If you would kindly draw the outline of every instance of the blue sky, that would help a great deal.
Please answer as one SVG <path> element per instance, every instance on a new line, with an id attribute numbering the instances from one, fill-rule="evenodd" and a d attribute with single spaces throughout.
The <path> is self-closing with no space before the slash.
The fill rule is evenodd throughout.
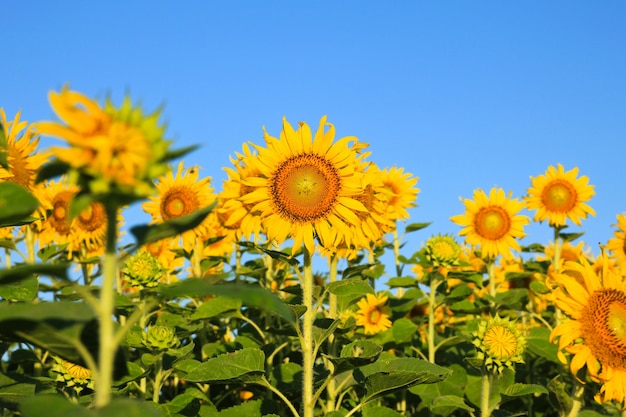
<path id="1" fill-rule="evenodd" d="M 465 210 L 458 197 L 471 197 L 474 189 L 498 186 L 520 198 L 530 185 L 530 176 L 542 175 L 549 165 L 561 163 L 569 170 L 576 165 L 595 187 L 596 196 L 589 202 L 598 215 L 567 231 L 586 231 L 584 239 L 596 254 L 599 244 L 612 237 L 616 215 L 626 211 L 626 189 L 623 172 L 626 142 L 626 1 L 535 1 L 323 1 L 319 2 L 247 1 L 91 1 L 23 1 L 2 3 L 2 64 L 0 68 L 0 104 L 11 118 L 19 108 L 27 121 L 54 119 L 46 95 L 65 84 L 97 99 L 110 94 L 117 103 L 128 92 L 149 111 L 164 103 L 169 136 L 175 139 L 178 147 L 199 143 L 202 147 L 186 158 L 187 164 L 200 164 L 203 175 L 213 177 L 215 188 L 219 190 L 229 158 L 246 140 L 262 144 L 262 126 L 277 137 L 283 115 L 291 122 L 304 121 L 315 127 L 323 114 L 336 126 L 338 136 L 353 135 L 370 144 L 371 160 L 383 167 L 396 165 L 419 177 L 419 206 L 411 211 L 411 222 L 434 222 L 429 228 L 408 236 L 406 254 L 410 255 L 433 233 L 457 233 L 458 229 L 448 218 Z M 523 244 L 548 242 L 552 235 L 547 224 L 529 226 Z M 127 218 L 129 224 L 148 222 L 148 217 Z"/>

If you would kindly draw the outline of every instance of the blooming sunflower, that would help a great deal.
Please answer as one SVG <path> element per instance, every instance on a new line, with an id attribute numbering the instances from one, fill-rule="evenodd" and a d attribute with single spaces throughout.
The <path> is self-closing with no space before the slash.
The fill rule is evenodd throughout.
<path id="1" fill-rule="evenodd" d="M 333 143 L 336 129 L 323 116 L 314 137 L 307 123 L 300 123 L 296 131 L 283 117 L 283 128 L 279 138 L 272 137 L 265 131 L 266 148 L 254 145 L 260 154 L 255 158 L 249 158 L 245 164 L 260 174 L 242 178 L 242 182 L 253 190 L 241 198 L 243 204 L 253 204 L 252 211 L 259 211 L 264 227 L 264 232 L 273 243 L 280 244 L 289 238 L 293 239 L 295 249 L 304 246 L 311 253 L 315 253 L 315 237 L 324 248 L 334 248 L 344 243 L 350 245 L 353 239 L 350 225 L 361 223 L 355 211 L 365 211 L 363 204 L 353 197 L 362 193 L 361 174 L 358 169 L 358 156 L 354 137 L 344 137 Z"/>
<path id="2" fill-rule="evenodd" d="M 516 323 L 506 318 L 497 316 L 481 320 L 478 327 L 478 330 L 472 333 L 473 338 L 472 343 L 477 349 L 477 359 L 482 360 L 486 369 L 500 373 L 507 367 L 513 369 L 515 363 L 523 363 L 522 353 L 525 351 L 526 341 L 522 333 L 517 327 Z"/>
<path id="3" fill-rule="evenodd" d="M 610 251 L 612 257 L 622 271 L 622 273 L 626 275 L 626 214 L 618 214 L 617 219 L 618 223 L 613 226 L 617 228 L 614 232 L 614 237 L 608 240 L 606 247 L 606 249 Z"/>
<path id="4" fill-rule="evenodd" d="M 591 379 L 601 384 L 600 392 L 596 396 L 597 401 L 602 402 L 614 400 L 622 404 L 626 399 L 626 324 L 626 284 L 621 276 L 608 267 L 599 275 L 585 258 L 578 262 L 565 262 L 563 269 L 557 276 L 558 287 L 554 291 L 554 302 L 571 320 L 562 322 L 551 332 L 551 341 L 558 340 L 559 350 L 559 357 L 563 362 L 568 363 L 565 353 L 571 356 L 570 369 L 573 375 L 579 378 L 579 371 L 585 367 Z"/>
<path id="5" fill-rule="evenodd" d="M 57 158 L 88 178 L 88 185 L 94 192 L 107 192 L 112 189 L 143 196 L 147 195 L 153 190 L 151 179 L 166 172 L 168 165 L 163 161 L 170 143 L 163 139 L 164 127 L 158 124 L 160 109 L 146 116 L 140 107 L 134 107 L 127 96 L 121 106 L 115 107 L 108 99 L 104 106 L 82 94 L 64 87 L 60 92 L 50 92 L 49 99 L 51 106 L 62 122 L 41 122 L 37 124 L 38 131 L 42 134 L 64 139 L 70 146 L 66 148 L 55 147 L 51 150 Z"/>
<path id="6" fill-rule="evenodd" d="M 357 304 L 359 308 L 355 314 L 356 324 L 364 327 L 365 334 L 375 334 L 391 327 L 390 315 L 388 306 L 386 304 L 389 296 L 366 294 L 366 297 L 360 300 Z"/>
<path id="7" fill-rule="evenodd" d="M 0 166 L 0 180 L 15 182 L 28 190 L 32 190 L 35 184 L 35 178 L 39 167 L 46 163 L 49 157 L 49 152 L 38 152 L 37 148 L 39 143 L 39 138 L 33 124 L 29 124 L 25 121 L 20 121 L 21 112 L 17 112 L 15 118 L 11 121 L 7 121 L 4 109 L 0 107 L 0 123 L 5 126 L 7 145 L 8 169 Z"/>
<path id="8" fill-rule="evenodd" d="M 70 210 L 69 206 L 73 197 L 79 192 L 79 186 L 68 184 L 64 176 L 58 181 L 53 180 L 44 182 L 44 186 L 45 194 L 40 198 L 48 203 L 51 207 L 51 211 L 44 221 L 42 222 L 37 235 L 40 247 L 44 247 L 52 243 L 61 245 L 70 243 L 71 223 L 69 218 Z"/>
<path id="9" fill-rule="evenodd" d="M 164 222 L 190 214 L 209 206 L 216 200 L 211 183 L 211 177 L 199 178 L 198 166 L 185 169 L 184 163 L 180 161 L 175 176 L 171 171 L 159 178 L 156 185 L 158 195 L 149 197 L 149 201 L 142 203 L 142 209 L 152 217 L 152 224 Z M 195 246 L 197 237 L 205 235 L 208 225 L 208 217 L 199 225 L 192 229 L 183 232 L 181 237 L 183 246 L 187 251 Z"/>
<path id="10" fill-rule="evenodd" d="M 409 173 L 405 173 L 403 168 L 393 167 L 387 168 L 380 171 L 382 182 L 387 189 L 389 194 L 389 199 L 387 203 L 387 214 L 391 220 L 405 220 L 410 217 L 408 209 L 416 206 L 415 201 L 420 190 L 416 185 L 418 181 L 418 177 L 414 177 Z"/>
<path id="11" fill-rule="evenodd" d="M 516 215 L 523 207 L 523 203 L 518 200 L 506 195 L 502 189 L 492 188 L 488 197 L 482 189 L 474 190 L 474 200 L 464 199 L 466 210 L 464 214 L 451 217 L 451 221 L 464 227 L 458 234 L 464 236 L 467 243 L 473 246 L 479 246 L 483 257 L 494 258 L 501 254 L 504 258 L 512 257 L 511 250 L 520 250 L 519 242 L 515 239 L 525 236 L 523 228 L 529 221 L 527 216 Z"/>
<path id="12" fill-rule="evenodd" d="M 566 220 L 569 219 L 577 225 L 581 226 L 581 219 L 585 219 L 588 214 L 595 215 L 595 211 L 585 203 L 595 194 L 594 186 L 588 184 L 589 179 L 585 175 L 577 179 L 578 171 L 577 167 L 565 172 L 562 165 L 558 163 L 557 167 L 550 166 L 544 174 L 531 179 L 531 187 L 526 198 L 526 202 L 528 210 L 536 210 L 534 218 L 535 221 L 543 221 L 547 219 L 551 226 L 561 227 L 566 225 Z"/>

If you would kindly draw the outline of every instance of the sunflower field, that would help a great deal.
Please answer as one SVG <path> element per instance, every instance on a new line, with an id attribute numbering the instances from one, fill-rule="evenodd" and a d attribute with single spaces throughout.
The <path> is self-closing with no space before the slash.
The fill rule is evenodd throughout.
<path id="1" fill-rule="evenodd" d="M 407 210 L 417 205 L 419 178 L 399 167 L 379 168 L 367 145 L 354 136 L 336 138 L 335 128 L 324 116 L 316 127 L 284 120 L 279 134 L 264 131 L 264 143 L 245 142 L 233 152 L 220 190 L 194 166 L 185 166 L 184 157 L 196 148 L 178 148 L 166 137 L 160 109 L 149 113 L 126 96 L 121 104 L 97 101 L 66 87 L 48 96 L 58 120 L 29 123 L 0 110 L 0 239 L 2 250 L 0 277 L 0 408 L 2 416 L 142 417 L 146 416 L 257 417 L 537 416 L 626 416 L 626 214 L 617 214 L 613 235 L 601 244 L 601 255 L 592 256 L 580 233 L 566 233 L 569 223 L 579 226 L 595 213 L 590 204 L 595 189 L 576 167 L 551 166 L 531 178 L 526 195 L 517 197 L 499 188 L 473 190 L 450 221 L 459 226 L 457 236 L 432 232 L 428 223 L 411 222 Z M 531 221 L 554 231 L 549 245 L 519 243 Z M 151 217 L 149 224 L 130 224 L 125 216 L 132 204 Z M 417 253 L 404 253 L 404 244 L 418 233 L 427 238 Z M 38 143 L 43 136 L 58 139 L 60 146 L 42 150 Z"/>

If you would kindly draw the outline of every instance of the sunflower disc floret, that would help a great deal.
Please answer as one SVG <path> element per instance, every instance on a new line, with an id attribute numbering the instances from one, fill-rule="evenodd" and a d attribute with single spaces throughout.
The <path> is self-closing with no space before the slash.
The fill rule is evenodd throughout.
<path id="1" fill-rule="evenodd" d="M 523 354 L 526 344 L 525 338 L 514 321 L 496 315 L 488 319 L 481 320 L 476 331 L 472 332 L 472 343 L 477 349 L 477 359 L 482 360 L 485 368 L 490 371 L 500 373 L 506 368 L 514 369 L 514 363 L 523 363 Z"/>

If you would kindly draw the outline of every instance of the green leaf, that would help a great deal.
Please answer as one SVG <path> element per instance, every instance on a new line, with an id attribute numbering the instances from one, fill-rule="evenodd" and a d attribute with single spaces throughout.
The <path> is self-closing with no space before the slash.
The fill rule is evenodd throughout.
<path id="1" fill-rule="evenodd" d="M 548 390 L 544 386 L 536 384 L 531 384 L 515 383 L 508 386 L 502 393 L 503 397 L 516 397 L 534 394 L 548 394 Z"/>
<path id="2" fill-rule="evenodd" d="M 365 417 L 401 417 L 403 415 L 394 410 L 383 406 L 376 405 L 372 407 L 364 407 L 362 415 Z"/>
<path id="3" fill-rule="evenodd" d="M 39 168 L 35 182 L 38 183 L 54 178 L 59 177 L 67 173 L 70 169 L 70 164 L 66 163 L 59 160 L 54 160 Z"/>
<path id="4" fill-rule="evenodd" d="M 1 297 L 7 300 L 16 301 L 32 301 L 37 296 L 39 284 L 38 278 L 34 274 L 17 280 L 11 280 L 7 283 L 0 285 L 0 297 Z"/>
<path id="5" fill-rule="evenodd" d="M 474 408 L 466 404 L 464 399 L 462 396 L 450 395 L 446 395 L 444 396 L 436 397 L 433 401 L 431 405 L 430 410 L 434 413 L 438 415 L 446 416 L 451 414 L 455 411 L 459 409 L 464 410 L 470 413 L 474 413 Z"/>
<path id="6" fill-rule="evenodd" d="M 189 153 L 194 151 L 199 148 L 199 145 L 191 145 L 186 147 L 178 149 L 168 150 L 160 162 L 167 162 L 184 156 Z"/>
<path id="7" fill-rule="evenodd" d="M 265 354 L 260 349 L 246 348 L 231 353 L 227 353 L 214 358 L 209 359 L 201 364 L 185 376 L 184 379 L 191 382 L 218 383 L 222 384 L 233 382 L 248 382 L 257 380 L 261 378 L 265 371 Z"/>
<path id="8" fill-rule="evenodd" d="M 388 286 L 391 288 L 396 288 L 419 287 L 419 282 L 413 277 L 395 277 L 388 280 L 386 284 Z"/>
<path id="9" fill-rule="evenodd" d="M 454 397 L 463 399 L 465 390 L 468 383 L 466 371 L 460 364 L 452 364 L 449 368 L 452 372 L 445 380 L 432 384 L 417 385 L 410 388 L 409 391 L 414 394 L 418 395 L 421 399 L 424 407 L 429 410 L 432 410 L 433 405 L 438 398 L 444 398 L 438 408 L 437 414 L 444 416 L 450 415 L 457 407 L 457 401 Z"/>
<path id="10" fill-rule="evenodd" d="M 357 276 L 361 274 L 364 271 L 368 270 L 374 266 L 373 264 L 362 264 L 360 265 L 352 266 L 345 269 L 342 273 L 342 280 L 345 280 L 351 277 L 356 275 Z"/>
<path id="11" fill-rule="evenodd" d="M 109 404 L 92 414 L 93 417 L 118 417 L 122 416 L 127 417 L 163 417 L 157 405 L 149 401 L 127 398 L 114 398 Z M 65 416 L 75 416 L 70 413 Z"/>
<path id="12" fill-rule="evenodd" d="M 0 284 L 4 285 L 12 282 L 19 281 L 29 278 L 35 275 L 44 275 L 59 278 L 64 280 L 68 280 L 67 271 L 67 264 L 22 264 L 14 266 L 9 269 L 0 270 Z"/>
<path id="13" fill-rule="evenodd" d="M 156 291 L 166 297 L 172 298 L 187 297 L 204 297 L 212 295 L 219 296 L 225 296 L 242 301 L 243 305 L 257 307 L 276 314 L 291 323 L 295 323 L 295 315 L 289 306 L 275 294 L 268 290 L 257 285 L 228 283 L 222 284 L 213 284 L 203 280 L 197 279 L 188 279 L 168 285 L 161 285 L 157 287 Z"/>
<path id="14" fill-rule="evenodd" d="M 489 409 L 492 410 L 501 402 L 501 393 L 505 391 L 508 387 L 514 383 L 515 374 L 512 370 L 505 368 L 502 373 L 494 375 L 490 385 L 489 396 Z M 478 375 L 468 375 L 468 384 L 465 393 L 468 400 L 475 406 L 479 407 L 481 403 L 481 381 L 482 377 Z"/>
<path id="15" fill-rule="evenodd" d="M 474 293 L 474 289 L 470 288 L 467 284 L 461 284 L 454 287 L 452 291 L 444 298 L 445 303 L 450 304 L 467 299 L 470 295 Z"/>
<path id="16" fill-rule="evenodd" d="M 132 227 L 130 230 L 137 242 L 138 247 L 146 244 L 158 241 L 162 239 L 173 237 L 183 233 L 196 227 L 202 223 L 206 217 L 210 214 L 217 204 L 216 202 L 209 206 L 196 211 L 193 213 L 161 223 L 153 225 L 141 225 Z"/>
<path id="17" fill-rule="evenodd" d="M 578 233 L 559 233 L 559 235 L 563 240 L 565 242 L 571 242 L 575 240 L 584 235 L 584 232 L 580 232 Z"/>
<path id="18" fill-rule="evenodd" d="M 65 417 L 69 416 L 76 417 L 94 417 L 95 415 L 86 408 L 80 405 L 72 403 L 62 396 L 52 395 L 42 395 L 38 396 L 33 396 L 26 399 L 20 403 L 20 407 L 23 417 Z M 124 417 L 129 417 L 125 412 Z"/>
<path id="19" fill-rule="evenodd" d="M 197 309 L 190 317 L 191 320 L 198 320 L 212 318 L 228 312 L 239 311 L 242 305 L 242 299 L 235 299 L 224 296 L 219 296 L 208 300 L 201 304 Z"/>
<path id="20" fill-rule="evenodd" d="M 21 221 L 30 216 L 39 206 L 38 200 L 29 192 L 24 187 L 12 182 L 0 182 L 0 226 L 9 226 Z"/>
<path id="21" fill-rule="evenodd" d="M 418 326 L 409 319 L 405 318 L 401 318 L 394 321 L 392 327 L 392 331 L 393 337 L 396 343 L 410 342 L 417 331 Z"/>
<path id="22" fill-rule="evenodd" d="M 413 385 L 425 382 L 421 382 L 423 377 L 420 373 L 411 371 L 393 371 L 389 372 L 378 372 L 367 377 L 365 381 L 366 394 L 362 401 L 367 402 L 385 395 L 401 390 L 406 389 Z"/>
<path id="23" fill-rule="evenodd" d="M 261 409 L 262 401 L 258 400 L 253 400 L 251 401 L 247 401 L 239 405 L 228 408 L 217 413 L 216 417 L 243 417 L 241 416 L 250 417 L 262 417 Z"/>
<path id="24" fill-rule="evenodd" d="M 325 287 L 329 292 L 337 296 L 350 296 L 359 298 L 365 296 L 365 294 L 374 294 L 374 290 L 368 282 L 368 281 L 357 278 L 352 278 L 350 279 L 342 280 L 330 283 Z"/>
<path id="25" fill-rule="evenodd" d="M 339 357 L 328 356 L 326 357 L 330 360 L 334 367 L 333 374 L 336 375 L 349 370 L 370 364 L 376 361 L 380 355 L 383 349 L 380 345 L 367 340 L 357 340 L 343 347 Z"/>
<path id="26" fill-rule="evenodd" d="M 302 389 L 302 369 L 301 365 L 291 362 L 285 362 L 273 367 L 269 381 L 271 385 L 277 388 L 282 392 L 291 391 L 297 391 Z"/>
<path id="27" fill-rule="evenodd" d="M 516 306 L 520 306 L 523 300 L 528 297 L 528 289 L 524 288 L 519 288 L 515 289 L 510 289 L 505 292 L 498 293 L 495 298 L 496 303 L 497 305 L 512 309 Z"/>
<path id="28" fill-rule="evenodd" d="M 432 222 L 427 222 L 423 223 L 414 223 L 406 225 L 405 229 L 405 233 L 408 233 L 420 230 L 425 228 L 432 224 Z"/>
<path id="29" fill-rule="evenodd" d="M 35 394 L 35 381 L 29 379 L 23 375 L 19 374 L 8 374 L 0 373 L 0 408 L 5 407 L 14 410 L 21 401 Z"/>
<path id="30" fill-rule="evenodd" d="M 554 363 L 560 364 L 558 357 L 558 345 L 550 342 L 550 330 L 544 327 L 532 327 L 526 339 L 527 343 L 526 350 L 530 353 L 548 360 Z"/>

